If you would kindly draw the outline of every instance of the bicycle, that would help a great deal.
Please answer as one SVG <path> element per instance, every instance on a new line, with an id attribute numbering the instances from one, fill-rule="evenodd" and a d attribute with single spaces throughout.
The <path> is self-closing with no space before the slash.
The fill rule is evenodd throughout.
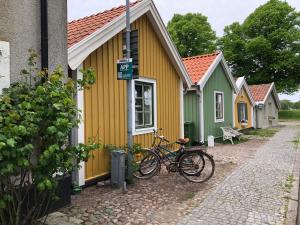
<path id="1" fill-rule="evenodd" d="M 205 152 L 205 147 L 201 146 L 194 147 L 189 149 L 184 146 L 189 143 L 189 138 L 182 139 L 178 139 L 175 143 L 180 145 L 179 149 L 175 151 L 166 147 L 172 144 L 162 135 L 157 135 L 162 129 L 157 130 L 153 130 L 154 136 L 152 146 L 150 149 L 144 149 L 144 156 L 141 160 L 136 170 L 133 175 L 137 178 L 142 179 L 149 179 L 157 174 L 161 169 L 161 164 L 164 164 L 166 168 L 169 173 L 173 172 L 179 172 L 183 177 L 192 182 L 199 183 L 204 182 L 208 180 L 213 176 L 215 168 L 215 163 L 213 157 Z M 167 143 L 166 145 L 162 145 L 163 143 Z"/>

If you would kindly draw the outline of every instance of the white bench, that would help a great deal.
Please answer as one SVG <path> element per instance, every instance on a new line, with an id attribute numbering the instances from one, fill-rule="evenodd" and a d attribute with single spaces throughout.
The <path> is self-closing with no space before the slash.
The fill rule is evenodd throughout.
<path id="1" fill-rule="evenodd" d="M 233 138 L 238 138 L 236 139 L 240 140 L 240 137 L 244 134 L 230 127 L 221 127 L 221 129 L 223 133 L 223 141 L 228 140 L 230 140 L 232 144 L 234 144 L 233 142 Z"/>

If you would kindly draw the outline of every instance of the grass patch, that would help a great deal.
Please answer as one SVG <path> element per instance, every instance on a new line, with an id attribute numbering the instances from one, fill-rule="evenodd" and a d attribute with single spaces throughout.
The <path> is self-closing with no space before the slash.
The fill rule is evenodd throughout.
<path id="1" fill-rule="evenodd" d="M 273 137 L 278 131 L 278 129 L 274 129 L 274 128 L 272 129 L 268 128 L 266 129 L 256 129 L 246 130 L 244 133 L 247 135 L 251 135 L 263 137 Z"/>
<path id="2" fill-rule="evenodd" d="M 238 144 L 246 142 L 250 139 L 246 137 L 244 137 L 242 136 L 239 141 L 237 138 L 233 138 L 233 142 L 234 144 Z M 216 143 L 223 144 L 232 144 L 230 140 L 225 140 L 224 142 L 223 138 L 216 138 L 215 141 Z"/>
<path id="3" fill-rule="evenodd" d="M 278 114 L 278 116 L 280 120 L 284 119 L 285 120 L 300 120 L 300 110 L 280 110 Z"/>
<path id="4" fill-rule="evenodd" d="M 185 199 L 191 199 L 195 197 L 195 193 L 193 192 L 187 192 L 185 197 L 187 198 Z"/>
<path id="5" fill-rule="evenodd" d="M 293 141 L 291 141 L 294 145 L 295 150 L 299 150 L 298 149 L 300 142 L 300 133 L 298 133 L 296 137 L 295 136 Z"/>
<path id="6" fill-rule="evenodd" d="M 285 179 L 287 180 L 283 183 L 283 187 L 284 191 L 290 193 L 293 186 L 293 183 L 295 180 L 292 174 L 291 174 Z"/>

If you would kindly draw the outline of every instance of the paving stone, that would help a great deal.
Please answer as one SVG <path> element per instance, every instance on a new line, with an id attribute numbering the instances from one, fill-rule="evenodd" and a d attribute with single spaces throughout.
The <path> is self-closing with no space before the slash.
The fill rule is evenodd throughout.
<path id="1" fill-rule="evenodd" d="M 226 225 L 264 224 L 283 225 L 284 217 L 284 210 L 282 206 L 287 202 L 283 197 L 282 181 L 286 180 L 295 152 L 290 145 L 296 131 L 295 127 L 285 127 L 269 141 L 265 139 L 255 139 L 236 145 L 216 145 L 216 147 L 208 150 L 214 157 L 216 164 L 216 172 L 212 179 L 203 184 L 196 184 L 188 182 L 178 174 L 169 174 L 163 169 L 159 175 L 149 180 L 140 180 L 133 185 L 129 185 L 127 193 L 114 189 L 104 183 L 84 189 L 80 195 L 72 196 L 72 205 L 60 211 L 64 214 L 56 218 L 56 224 L 49 223 L 49 225 L 68 225 L 75 224 L 64 218 L 75 218 L 85 224 L 121 225 L 125 224 L 130 225 L 134 224 L 145 225 L 149 224 L 156 225 L 166 224 L 171 225 L 175 224 Z M 193 198 L 186 198 L 192 194 Z"/>
<path id="2" fill-rule="evenodd" d="M 177 221 L 177 225 L 188 224 L 199 224 L 196 218 L 200 215 L 201 221 L 201 225 L 210 224 L 222 225 L 228 221 L 232 224 L 260 225 L 265 224 L 284 224 L 284 207 L 286 203 L 283 197 L 284 196 L 283 183 L 291 172 L 296 152 L 291 142 L 299 131 L 296 127 L 288 126 L 283 128 L 266 144 L 259 148 L 254 158 L 246 164 L 233 172 L 231 176 L 224 181 L 213 191 L 208 195 L 204 201 L 189 214 Z M 217 219 L 223 217 L 223 220 Z M 206 207 L 210 210 L 205 210 Z M 224 211 L 228 213 L 223 214 Z M 242 215 L 241 217 L 236 215 Z"/>

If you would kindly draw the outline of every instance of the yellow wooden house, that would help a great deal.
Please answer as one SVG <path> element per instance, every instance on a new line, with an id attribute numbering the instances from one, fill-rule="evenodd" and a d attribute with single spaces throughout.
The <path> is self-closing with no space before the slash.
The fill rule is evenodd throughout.
<path id="1" fill-rule="evenodd" d="M 89 138 L 98 138 L 103 145 L 111 144 L 117 146 L 124 146 L 127 141 L 127 91 L 126 81 L 117 80 L 117 60 L 124 58 L 124 49 L 126 49 L 124 34 L 125 30 L 125 6 L 122 6 L 71 22 L 68 25 L 68 60 L 71 73 L 75 80 L 82 76 L 80 68 L 93 68 L 96 73 L 96 82 L 91 89 L 79 92 L 77 96 L 78 106 L 83 111 L 83 120 L 74 135 L 77 142 L 87 142 Z M 154 128 L 163 127 L 165 136 L 172 140 L 183 137 L 183 87 L 190 87 L 191 81 L 182 62 L 180 57 L 152 0 L 144 0 L 131 3 L 130 9 L 132 58 L 135 70 L 140 78 L 132 81 L 133 97 L 133 111 L 134 143 L 138 143 L 145 147 L 151 147 L 152 133 Z M 86 163 L 82 163 L 82 168 L 76 173 L 76 180 L 80 186 L 109 174 L 109 154 L 104 151 L 93 151 L 93 157 Z"/>
<path id="2" fill-rule="evenodd" d="M 236 85 L 238 88 L 238 92 L 235 96 L 234 113 L 234 126 L 239 129 L 244 129 L 254 127 L 253 121 L 254 122 L 253 116 L 255 104 L 255 102 L 251 94 L 250 90 L 244 77 L 238 77 L 236 81 Z"/>

